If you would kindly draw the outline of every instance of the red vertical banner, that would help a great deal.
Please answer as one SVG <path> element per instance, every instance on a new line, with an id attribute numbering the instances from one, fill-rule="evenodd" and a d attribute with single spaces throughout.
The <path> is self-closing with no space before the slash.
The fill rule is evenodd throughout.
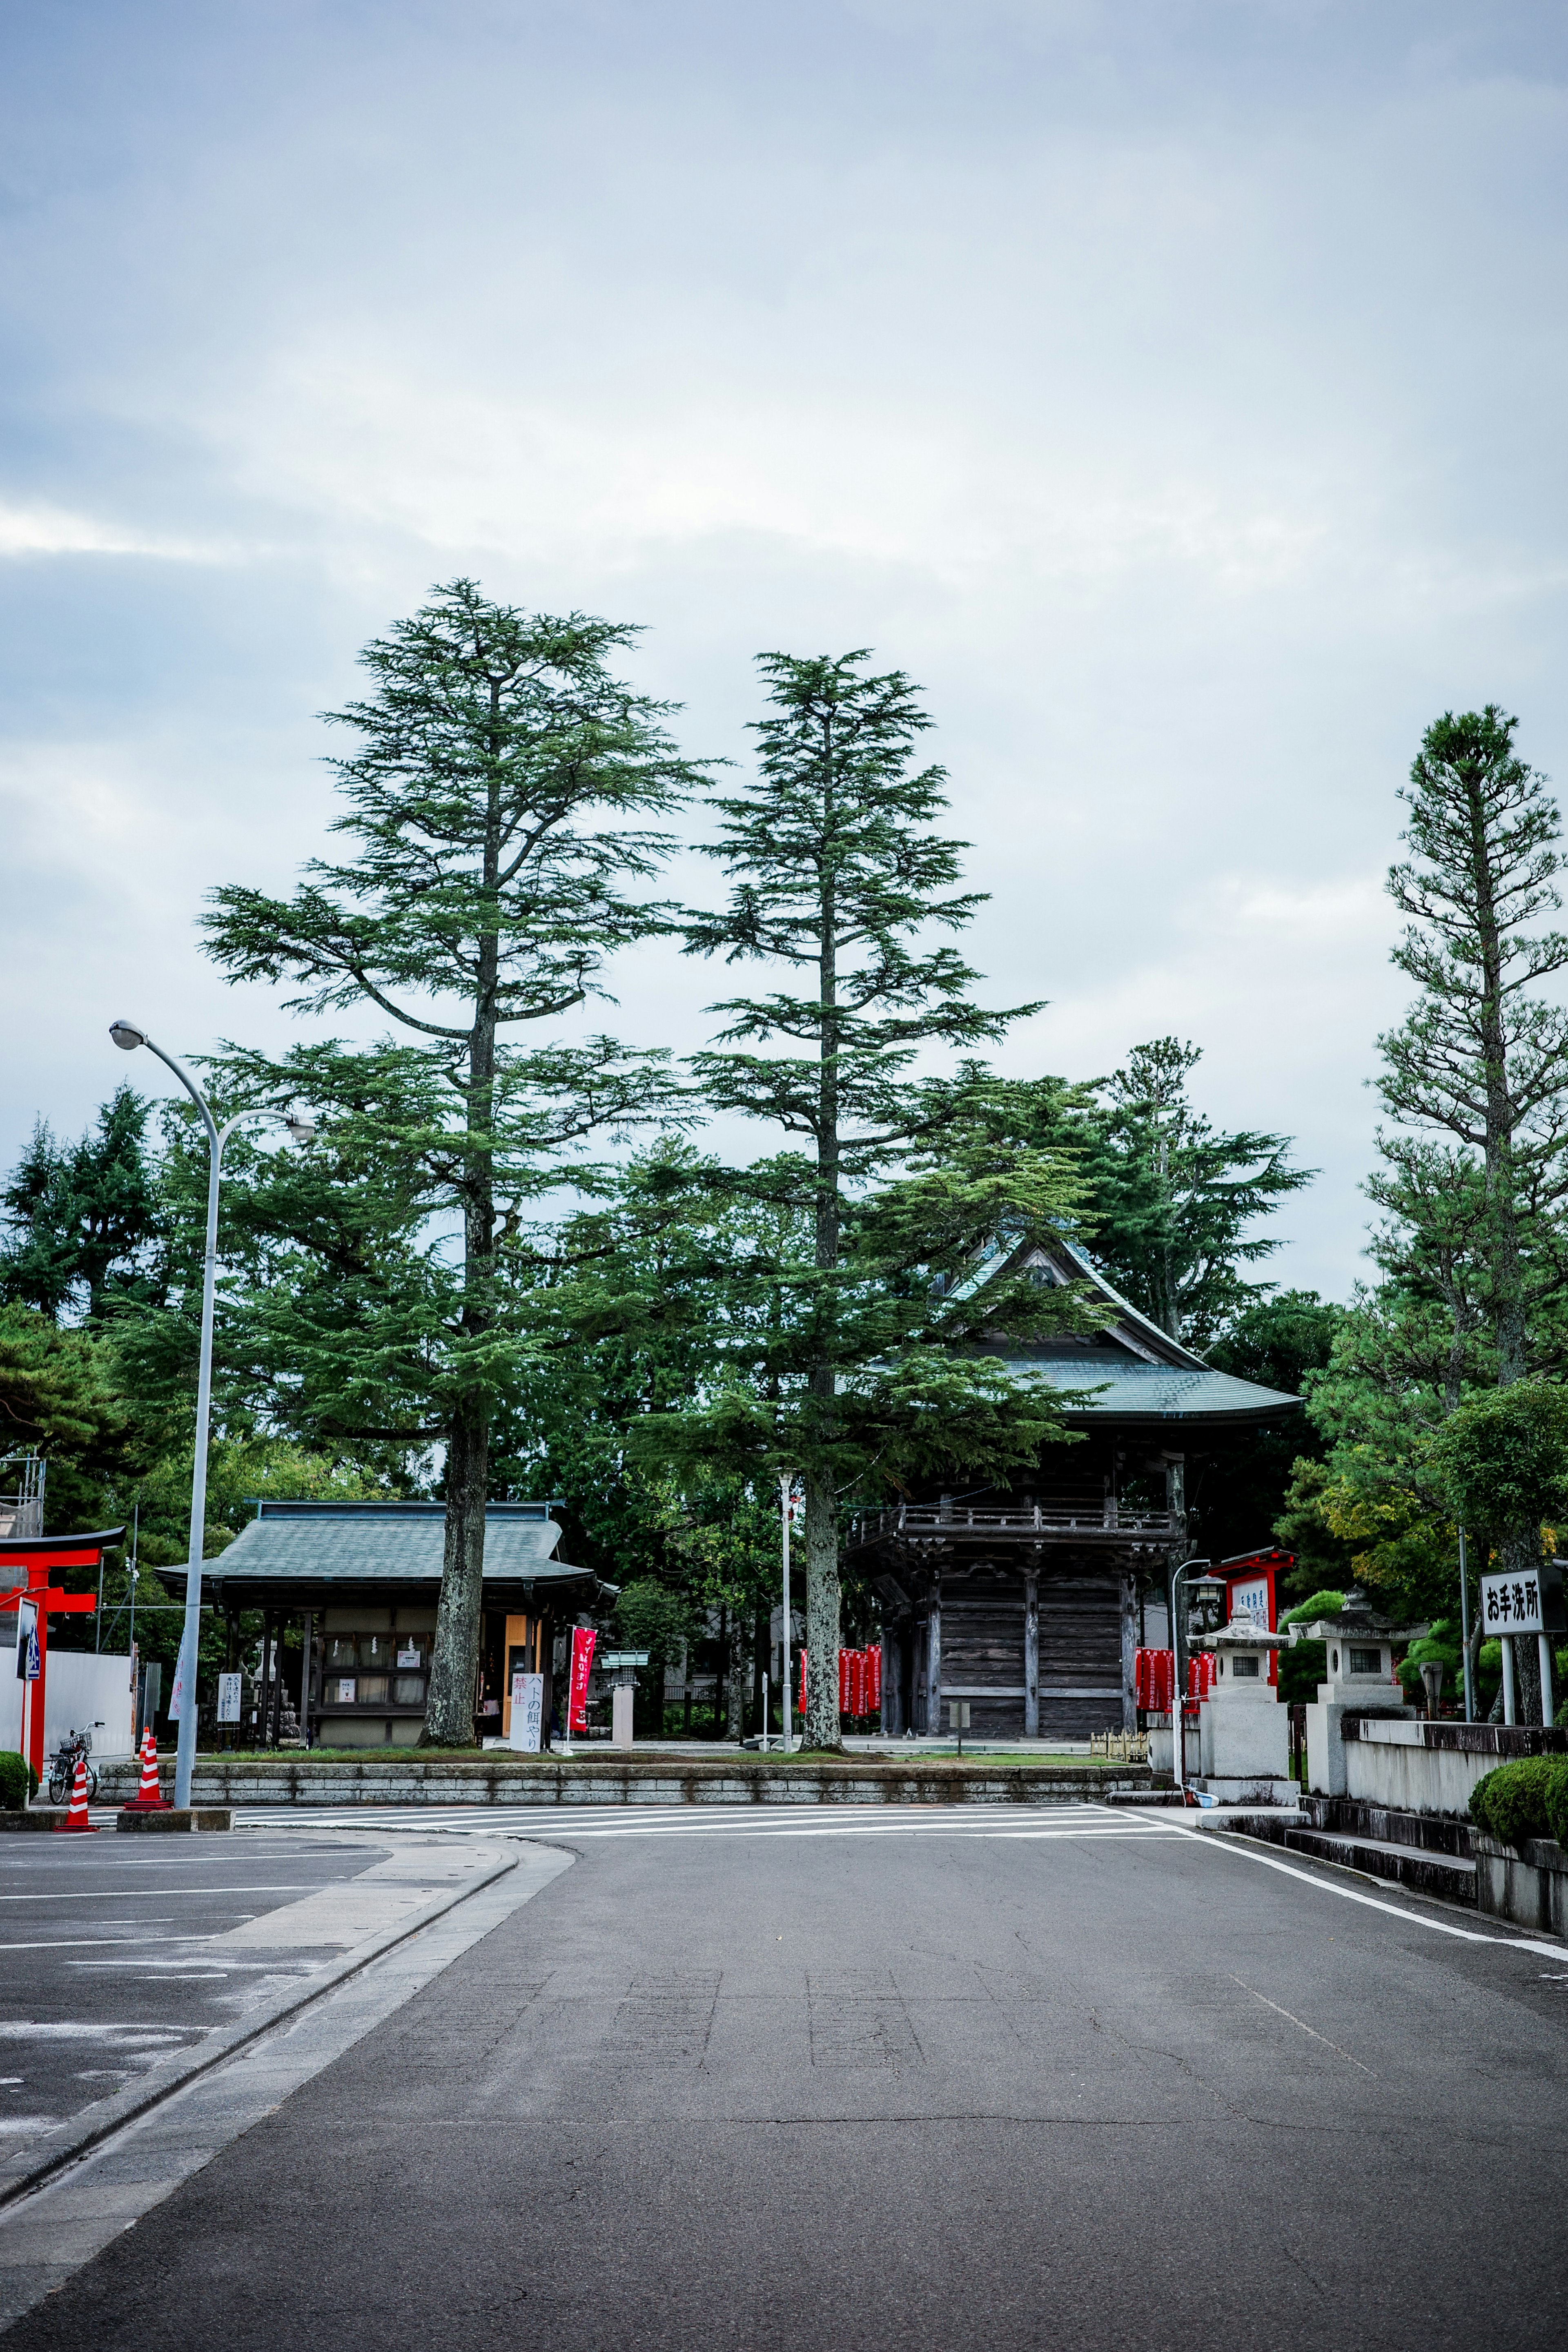
<path id="1" fill-rule="evenodd" d="M 881 1646 L 877 1644 L 867 1650 L 867 1714 L 879 1714 L 882 1705 L 882 1677 L 883 1657 Z"/>
<path id="2" fill-rule="evenodd" d="M 586 1706 L 590 1675 L 597 1637 L 596 1630 L 578 1625 L 572 1629 L 568 1734 L 587 1730 Z"/>
<path id="3" fill-rule="evenodd" d="M 839 1709 L 841 1716 L 851 1712 L 851 1654 L 841 1650 L 839 1654 Z"/>
<path id="4" fill-rule="evenodd" d="M 808 1674 L 808 1652 L 802 1647 L 799 1653 L 799 1712 L 803 1720 L 807 1708 Z"/>

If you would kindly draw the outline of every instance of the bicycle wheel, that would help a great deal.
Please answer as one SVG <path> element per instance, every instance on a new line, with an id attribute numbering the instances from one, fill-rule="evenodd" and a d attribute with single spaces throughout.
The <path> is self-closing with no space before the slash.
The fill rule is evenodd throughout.
<path id="1" fill-rule="evenodd" d="M 95 1801 L 98 1793 L 98 1776 L 95 1769 L 89 1764 L 87 1769 L 88 1791 L 89 1801 Z"/>
<path id="2" fill-rule="evenodd" d="M 48 1781 L 48 1791 L 51 1803 L 57 1806 L 66 1803 L 70 1785 L 66 1776 L 55 1769 L 51 1769 Z"/>

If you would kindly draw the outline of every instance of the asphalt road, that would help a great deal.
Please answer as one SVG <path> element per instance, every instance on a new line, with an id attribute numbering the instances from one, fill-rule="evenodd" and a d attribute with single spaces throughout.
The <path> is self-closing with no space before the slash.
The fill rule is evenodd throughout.
<path id="1" fill-rule="evenodd" d="M 196 2043 L 289 1978 L 308 1974 L 318 1954 L 297 1945 L 273 1949 L 255 1941 L 255 1922 L 374 1867 L 389 1849 L 338 1837 L 262 1834 L 243 1837 L 7 1835 L 0 1843 L 0 2135 L 29 2135 L 131 2081 L 165 2051 Z"/>
<path id="2" fill-rule="evenodd" d="M 579 1829 L 576 1863 L 129 2230 L 6 2336 L 6 2352 L 331 2345 L 333 2352 L 727 2347 L 1144 2347 L 1178 2336 L 1251 2346 L 1535 2346 L 1556 2337 L 1568 2268 L 1568 1952 L 1534 1948 L 1433 1906 L 1344 1899 L 1364 1884 L 1166 1824 L 1113 1825 L 1087 1807 L 988 1834 L 829 1825 Z"/>

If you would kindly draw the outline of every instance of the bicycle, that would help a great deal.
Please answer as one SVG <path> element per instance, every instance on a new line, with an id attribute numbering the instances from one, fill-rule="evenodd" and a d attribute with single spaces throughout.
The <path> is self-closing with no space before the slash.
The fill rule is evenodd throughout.
<path id="1" fill-rule="evenodd" d="M 77 1762 L 90 1758 L 93 1729 L 104 1727 L 101 1718 L 89 1727 L 71 1731 L 60 1744 L 49 1765 L 48 1786 L 51 1803 L 59 1805 L 68 1801 L 74 1791 Z M 89 1761 L 87 1770 L 89 1801 L 96 1798 L 98 1788 L 98 1775 Z"/>

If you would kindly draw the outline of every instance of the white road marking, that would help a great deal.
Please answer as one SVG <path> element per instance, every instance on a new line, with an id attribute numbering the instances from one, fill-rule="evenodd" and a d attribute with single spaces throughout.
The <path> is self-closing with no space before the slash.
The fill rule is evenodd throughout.
<path id="1" fill-rule="evenodd" d="M 1529 1938 L 1517 1938 L 1467 1929 L 1400 1905 L 1390 1903 L 1286 1864 L 1239 1840 L 1208 1832 L 1189 1831 L 1173 1824 L 1170 1833 L 1269 1867 L 1313 1887 L 1412 1924 L 1417 1924 L 1461 1940 L 1561 1958 L 1563 1947 Z"/>
<path id="2" fill-rule="evenodd" d="M 236 1893 L 310 1893 L 318 1890 L 307 1885 L 296 1883 L 291 1885 L 152 1889 L 124 1888 L 0 1895 L 0 1902 L 61 1902 L 72 1900 L 95 1901 L 184 1896 L 203 1900 Z"/>
<path id="3" fill-rule="evenodd" d="M 20 1951 L 33 1949 L 69 1949 L 109 1947 L 135 1946 L 212 1940 L 206 1936 L 176 1936 L 168 1937 L 113 1937 L 0 1943 L 0 1951 Z"/>

